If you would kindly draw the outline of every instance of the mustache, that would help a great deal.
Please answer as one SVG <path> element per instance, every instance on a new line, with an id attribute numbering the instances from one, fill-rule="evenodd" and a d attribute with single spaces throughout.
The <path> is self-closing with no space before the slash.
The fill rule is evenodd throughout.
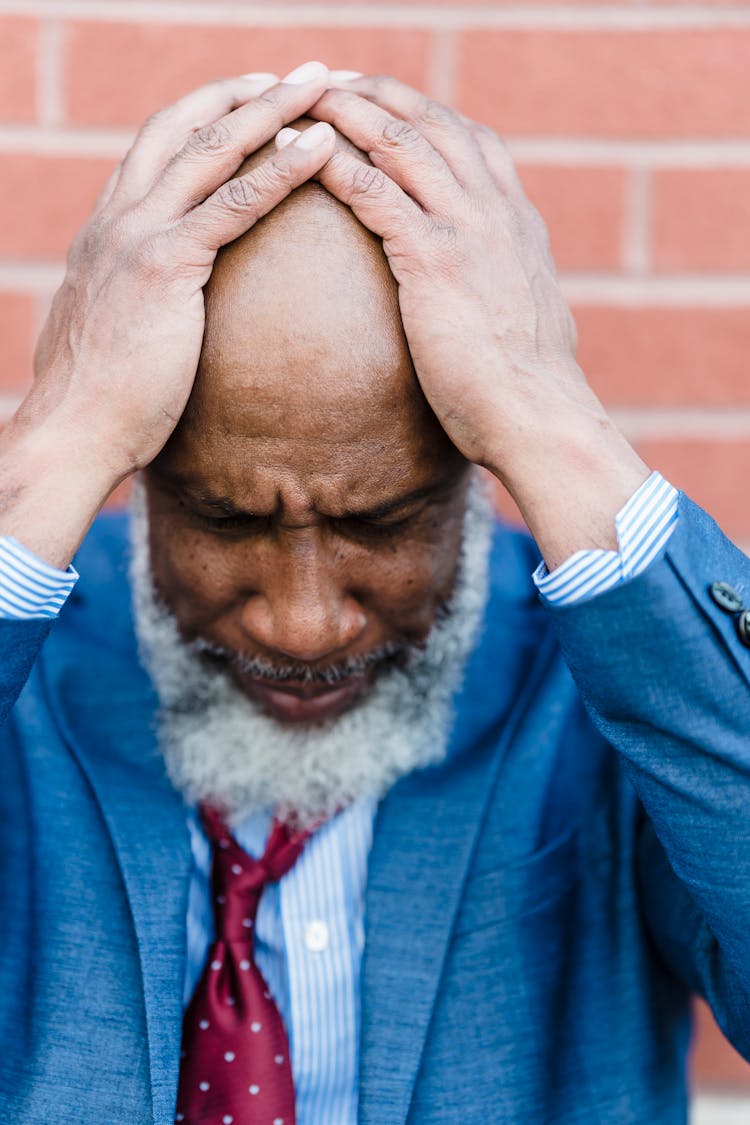
<path id="1" fill-rule="evenodd" d="M 359 677 L 372 668 L 405 664 L 413 650 L 419 647 L 404 641 L 389 642 L 370 652 L 320 667 L 311 666 L 301 662 L 278 664 L 261 657 L 252 657 L 233 651 L 199 637 L 189 646 L 200 656 L 213 660 L 259 680 L 277 684 L 287 682 L 310 684 L 334 685 L 353 678 Z"/>

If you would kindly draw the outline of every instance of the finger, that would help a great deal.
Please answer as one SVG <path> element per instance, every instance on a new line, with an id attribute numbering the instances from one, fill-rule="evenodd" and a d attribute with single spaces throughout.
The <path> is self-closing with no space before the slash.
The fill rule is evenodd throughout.
<path id="1" fill-rule="evenodd" d="M 423 135 L 411 125 L 357 94 L 333 89 L 326 94 L 310 109 L 310 115 L 330 123 L 369 156 L 373 164 L 383 171 L 428 212 L 443 213 L 453 210 L 462 193 L 455 177 L 443 158 Z"/>
<path id="2" fill-rule="evenodd" d="M 292 143 L 275 153 L 249 173 L 224 183 L 211 197 L 190 212 L 180 224 L 182 235 L 210 253 L 241 236 L 296 188 L 309 179 L 329 160 L 335 146 L 335 133 L 326 123 L 317 123 Z"/>
<path id="3" fill-rule="evenodd" d="M 466 126 L 465 120 L 454 110 L 428 97 L 421 92 L 389 76 L 351 76 L 352 72 L 332 71 L 329 80 L 331 87 L 355 93 L 385 110 L 395 117 L 408 122 L 424 136 L 441 155 L 460 184 L 465 187 L 486 185 L 486 168 L 474 136 Z"/>
<path id="4" fill-rule="evenodd" d="M 179 218 L 214 192 L 235 173 L 245 158 L 272 138 L 284 125 L 305 113 L 327 87 L 328 73 L 323 64 L 310 64 L 222 118 L 193 132 L 181 149 L 172 159 L 154 185 L 146 201 L 148 206 L 168 220 Z"/>
<path id="5" fill-rule="evenodd" d="M 383 239 L 386 251 L 397 243 L 401 243 L 405 235 L 419 236 L 427 220 L 422 208 L 379 168 L 367 164 L 351 153 L 338 149 L 314 177 L 334 196 L 349 207 L 358 219 L 372 232 Z"/>
<path id="6" fill-rule="evenodd" d="M 115 190 L 120 178 L 122 167 L 122 162 L 119 162 L 110 175 L 107 180 L 96 201 L 92 210 L 92 215 L 96 216 L 101 213 L 108 204 Z"/>
<path id="7" fill-rule="evenodd" d="M 466 125 L 472 132 L 494 182 L 508 197 L 517 202 L 525 200 L 525 193 L 509 149 L 501 138 L 490 128 L 465 118 Z"/>
<path id="8" fill-rule="evenodd" d="M 185 143 L 194 130 L 209 125 L 254 97 L 258 96 L 279 80 L 275 75 L 259 73 L 216 81 L 191 92 L 173 104 L 151 116 L 140 129 L 135 141 L 123 161 L 119 182 L 113 194 L 113 202 L 122 209 L 145 196 L 166 164 Z"/>

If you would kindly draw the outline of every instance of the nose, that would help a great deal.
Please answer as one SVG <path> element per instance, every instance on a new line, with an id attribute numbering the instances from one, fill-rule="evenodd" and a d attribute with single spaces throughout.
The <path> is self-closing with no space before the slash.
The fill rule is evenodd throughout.
<path id="1" fill-rule="evenodd" d="M 244 601 L 241 614 L 241 625 L 253 648 L 258 647 L 266 653 L 309 664 L 333 659 L 343 654 L 363 633 L 368 621 L 357 601 L 348 591 L 345 576 L 340 574 L 330 551 L 310 536 L 296 541 L 280 543 L 266 561 L 263 575 L 253 591 Z"/>

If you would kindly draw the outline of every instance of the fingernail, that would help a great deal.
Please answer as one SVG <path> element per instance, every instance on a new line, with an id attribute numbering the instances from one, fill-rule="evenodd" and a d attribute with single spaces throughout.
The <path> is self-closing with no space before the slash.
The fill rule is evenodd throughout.
<path id="1" fill-rule="evenodd" d="M 252 96 L 259 96 L 278 84 L 279 80 L 278 76 L 270 74 L 257 73 L 242 76 L 242 79 L 248 83 L 248 94 Z"/>
<path id="2" fill-rule="evenodd" d="M 333 132 L 332 126 L 325 122 L 318 122 L 302 132 L 296 142 L 299 148 L 305 150 L 310 150 L 319 147 L 327 141 Z"/>
<path id="3" fill-rule="evenodd" d="M 363 77 L 363 73 L 350 70 L 332 70 L 330 72 L 329 79 L 330 83 L 341 82 L 349 82 Z"/>
<path id="4" fill-rule="evenodd" d="M 296 140 L 300 135 L 300 131 L 297 130 L 290 127 L 284 127 L 276 136 L 275 141 L 277 149 L 281 149 L 290 143 Z"/>
<path id="5" fill-rule="evenodd" d="M 282 82 L 290 84 L 302 84 L 319 79 L 327 75 L 328 71 L 327 67 L 322 62 L 312 61 L 304 64 L 296 68 L 283 78 Z"/>

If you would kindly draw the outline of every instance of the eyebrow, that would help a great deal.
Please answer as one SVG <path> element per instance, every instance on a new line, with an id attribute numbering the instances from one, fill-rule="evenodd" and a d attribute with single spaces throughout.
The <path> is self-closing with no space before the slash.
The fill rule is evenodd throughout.
<path id="1" fill-rule="evenodd" d="M 427 498 L 434 498 L 448 491 L 454 481 L 441 480 L 389 499 L 372 507 L 357 509 L 347 509 L 341 514 L 330 518 L 341 520 L 359 519 L 374 520 L 382 519 L 400 510 Z M 237 507 L 231 499 L 188 484 L 175 475 L 162 472 L 161 475 L 166 483 L 189 499 L 228 517 L 267 518 L 277 513 L 258 513 Z"/>

